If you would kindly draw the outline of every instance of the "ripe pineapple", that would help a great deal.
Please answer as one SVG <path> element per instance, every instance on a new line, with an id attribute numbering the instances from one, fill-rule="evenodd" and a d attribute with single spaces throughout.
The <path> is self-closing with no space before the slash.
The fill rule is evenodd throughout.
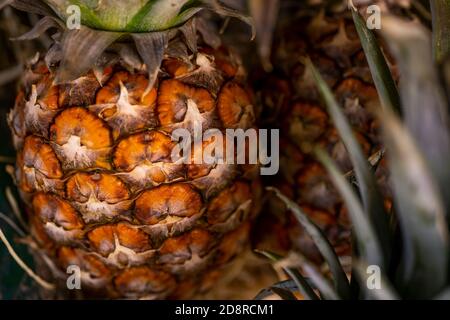
<path id="1" fill-rule="evenodd" d="M 313 153 L 314 147 L 319 146 L 326 150 L 336 161 L 343 172 L 350 172 L 352 167 L 348 154 L 321 101 L 313 76 L 307 69 L 302 58 L 309 56 L 334 92 L 353 128 L 356 136 L 367 158 L 381 149 L 378 130 L 379 125 L 374 119 L 370 111 L 380 107 L 378 95 L 350 13 L 347 9 L 341 10 L 324 5 L 316 6 L 308 6 L 297 4 L 298 8 L 281 1 L 280 22 L 275 33 L 272 54 L 273 71 L 267 76 L 256 73 L 256 82 L 265 110 L 264 119 L 269 119 L 269 125 L 281 129 L 281 156 L 280 175 L 267 183 L 275 186 L 292 199 L 323 229 L 341 257 L 347 257 L 351 254 L 350 233 L 351 225 L 341 198 L 332 185 L 324 168 L 317 160 Z M 299 250 L 311 260 L 321 264 L 322 258 L 310 238 L 292 215 L 286 216 L 284 206 L 278 199 L 271 199 L 269 203 L 270 209 L 259 218 L 255 247 L 281 253 L 293 248 Z M 387 176 L 382 174 L 384 160 L 380 165 L 380 180 L 385 181 Z M 389 198 L 389 189 L 384 182 L 383 190 Z M 277 239 L 265 236 L 273 233 Z"/>
<path id="2" fill-rule="evenodd" d="M 400 104 L 401 118 L 387 102 L 377 115 L 382 127 L 382 140 L 386 148 L 394 204 L 389 223 L 379 224 L 387 218 L 385 210 L 377 210 L 384 202 L 378 193 L 374 177 L 359 148 L 355 148 L 359 138 L 350 131 L 350 123 L 317 69 L 307 60 L 307 65 L 316 79 L 328 111 L 345 143 L 349 148 L 355 168 L 364 174 L 356 176 L 357 186 L 351 184 L 327 151 L 322 149 L 316 153 L 336 188 L 343 197 L 353 223 L 354 259 L 349 280 L 330 245 L 306 216 L 298 205 L 276 190 L 276 194 L 295 212 L 298 219 L 317 244 L 331 272 L 332 277 L 323 276 L 304 256 L 293 253 L 277 264 L 290 272 L 291 280 L 283 283 L 283 289 L 300 292 L 305 299 L 388 300 L 409 299 L 449 300 L 449 253 L 450 209 L 448 193 L 450 180 L 450 127 L 448 108 L 450 100 L 446 94 L 446 82 L 440 77 L 439 60 L 434 57 L 448 56 L 449 48 L 440 47 L 440 43 L 448 39 L 448 32 L 440 32 L 450 22 L 433 13 L 434 37 L 433 51 L 431 31 L 416 21 L 409 21 L 392 16 L 386 17 L 381 33 L 399 64 L 402 84 L 398 91 L 387 77 L 377 80 L 378 88 L 393 89 L 393 95 L 400 95 L 402 99 Z M 449 12 L 450 4 L 442 2 L 435 6 L 442 12 Z M 380 283 L 375 290 L 370 284 L 375 272 Z M 376 73 L 386 69 L 380 62 L 372 68 Z M 277 261 L 278 256 L 265 252 L 267 257 Z M 281 292 L 280 297 L 291 297 L 285 292 Z M 418 121 L 410 121 L 411 117 L 417 117 Z"/>
<path id="3" fill-rule="evenodd" d="M 82 26 L 80 30 L 67 30 L 64 22 L 70 2 L 57 0 L 39 1 L 13 1 L 17 8 L 48 15 L 24 39 L 36 37 L 44 30 L 57 27 L 58 31 L 48 52 L 32 60 L 25 72 L 15 106 L 8 117 L 18 155 L 15 174 L 20 193 L 28 211 L 32 246 L 41 265 L 43 261 L 54 278 L 65 286 L 66 269 L 72 265 L 81 267 L 83 295 L 110 298 L 187 298 L 206 292 L 216 284 L 236 256 L 247 247 L 250 229 L 259 207 L 260 184 L 255 173 L 256 166 L 219 164 L 185 164 L 171 161 L 171 153 L 175 145 L 170 133 L 179 128 L 189 129 L 201 124 L 203 129 L 254 128 L 252 97 L 245 84 L 245 73 L 238 58 L 221 46 L 218 38 L 204 19 L 194 20 L 193 15 L 205 7 L 226 15 L 239 15 L 216 2 L 207 1 L 191 6 L 186 0 L 136 1 L 80 1 Z"/>

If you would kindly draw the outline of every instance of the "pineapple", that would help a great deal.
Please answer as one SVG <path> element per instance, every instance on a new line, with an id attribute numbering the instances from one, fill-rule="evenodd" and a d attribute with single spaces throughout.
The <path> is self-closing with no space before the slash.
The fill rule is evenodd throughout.
<path id="1" fill-rule="evenodd" d="M 386 149 L 393 201 L 391 215 L 375 208 L 383 206 L 383 199 L 376 194 L 375 174 L 370 172 L 370 165 L 363 156 L 363 146 L 358 144 L 358 135 L 351 132 L 351 118 L 346 118 L 331 87 L 326 84 L 326 73 L 320 73 L 310 60 L 306 60 L 307 70 L 311 72 L 329 113 L 352 158 L 356 170 L 364 173 L 356 178 L 356 185 L 352 185 L 327 149 L 316 149 L 315 154 L 326 169 L 330 178 L 343 199 L 353 225 L 354 250 L 350 283 L 338 258 L 339 252 L 334 250 L 324 235 L 318 232 L 320 225 L 314 224 L 308 217 L 308 212 L 277 190 L 273 189 L 282 202 L 295 213 L 296 217 L 316 244 L 331 272 L 332 277 L 323 274 L 301 253 L 292 253 L 282 259 L 269 251 L 263 253 L 276 262 L 276 267 L 285 269 L 293 279 L 273 286 L 280 289 L 281 297 L 292 297 L 291 291 L 306 299 L 378 299 L 382 300 L 401 299 L 439 299 L 446 300 L 450 299 L 449 264 L 449 250 L 450 210 L 448 189 L 450 181 L 450 127 L 448 106 L 450 102 L 446 93 L 446 82 L 440 75 L 440 65 L 449 60 L 449 47 L 439 46 L 449 38 L 447 33 L 435 34 L 433 50 L 431 33 L 421 23 L 387 16 L 381 34 L 398 62 L 402 81 L 398 92 L 386 78 L 376 78 L 377 88 L 393 90 L 393 94 L 402 96 L 401 117 L 389 103 L 384 104 L 383 110 L 376 110 L 376 116 L 381 124 L 381 138 Z M 435 30 L 445 30 L 450 20 L 440 20 L 433 14 Z M 437 13 L 449 12 L 449 3 L 435 2 Z M 372 69 L 376 73 L 387 71 L 383 63 L 376 63 Z M 390 217 L 390 223 L 380 229 L 379 222 Z M 258 296 L 267 296 L 267 289 Z M 311 282 L 305 281 L 304 277 L 308 277 Z M 441 61 L 438 57 L 448 57 Z M 372 58 L 374 53 L 368 52 Z"/>
<path id="2" fill-rule="evenodd" d="M 171 136 L 175 129 L 183 128 L 192 132 L 193 125 L 201 125 L 203 130 L 217 128 L 224 132 L 225 128 L 246 129 L 255 127 L 252 96 L 246 85 L 245 74 L 238 57 L 222 46 L 209 21 L 193 16 L 206 7 L 221 14 L 246 18 L 214 1 L 201 1 L 194 5 L 185 0 L 137 1 L 77 1 L 81 10 L 81 29 L 66 28 L 65 20 L 71 19 L 66 10 L 72 2 L 59 0 L 37 1 L 12 1 L 14 7 L 47 16 L 31 31 L 20 39 L 32 39 L 51 27 L 58 30 L 48 51 L 28 63 L 14 108 L 8 117 L 17 153 L 15 179 L 27 211 L 30 229 L 29 242 L 43 274 L 49 274 L 61 292 L 66 288 L 67 271 L 72 265 L 80 268 L 83 297 L 169 299 L 189 298 L 208 292 L 227 271 L 237 255 L 248 247 L 250 230 L 259 209 L 260 183 L 254 165 L 208 164 L 172 162 L 171 153 L 175 146 Z M 205 145 L 214 144 L 210 139 Z"/>
<path id="3" fill-rule="evenodd" d="M 379 135 L 379 124 L 373 117 L 371 111 L 380 107 L 380 101 L 357 33 L 350 13 L 347 8 L 346 1 L 329 6 L 325 4 L 317 6 L 294 5 L 281 1 L 280 21 L 275 32 L 271 63 L 273 69 L 269 75 L 256 73 L 255 78 L 265 112 L 262 119 L 268 119 L 268 124 L 281 130 L 281 174 L 267 182 L 277 187 L 293 200 L 322 228 L 342 258 L 349 257 L 351 252 L 350 237 L 351 224 L 341 198 L 329 179 L 326 171 L 311 152 L 318 146 L 328 151 L 343 172 L 350 173 L 353 168 L 346 150 L 323 105 L 312 74 L 305 66 L 303 58 L 310 57 L 332 89 L 350 122 L 357 138 L 367 158 L 381 150 Z M 300 251 L 318 264 L 323 261 L 313 242 L 298 223 L 293 215 L 285 215 L 283 205 L 276 199 L 269 202 L 270 210 L 262 215 L 258 223 L 255 245 L 260 249 L 268 249 L 282 253 L 293 248 Z M 386 161 L 381 161 L 379 168 L 379 177 L 385 194 L 389 199 L 390 191 L 385 182 L 387 176 L 382 174 Z M 275 239 L 265 236 L 268 234 L 277 234 Z M 278 230 L 289 230 L 281 232 L 272 231 L 275 225 Z M 384 6 L 393 4 L 383 2 Z M 386 206 L 391 204 L 387 199 Z"/>

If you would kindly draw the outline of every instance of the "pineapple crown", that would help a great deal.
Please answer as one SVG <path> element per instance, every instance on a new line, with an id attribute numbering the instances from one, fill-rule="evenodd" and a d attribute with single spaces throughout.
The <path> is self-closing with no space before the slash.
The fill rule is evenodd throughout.
<path id="1" fill-rule="evenodd" d="M 38 37 L 49 29 L 58 29 L 57 33 L 53 36 L 54 42 L 47 54 L 46 61 L 49 66 L 59 62 L 59 67 L 55 79 L 56 84 L 73 81 L 98 65 L 104 52 L 114 44 L 121 41 L 126 42 L 132 40 L 135 44 L 138 55 L 148 71 L 150 83 L 149 87 L 153 86 L 157 78 L 159 68 L 165 54 L 175 40 L 181 39 L 185 46 L 184 55 L 188 55 L 188 49 L 193 53 L 197 53 L 197 29 L 203 37 L 205 43 L 213 47 L 217 47 L 221 44 L 214 27 L 205 19 L 200 18 L 197 24 L 194 18 L 199 12 L 205 9 L 226 17 L 235 17 L 253 26 L 252 19 L 216 0 L 131 0 L 127 1 L 117 0 L 0 0 L 0 9 L 6 5 L 10 5 L 19 10 L 46 16 L 36 24 L 33 29 L 15 40 L 31 40 Z M 78 19 L 80 23 L 70 27 L 73 18 Z"/>

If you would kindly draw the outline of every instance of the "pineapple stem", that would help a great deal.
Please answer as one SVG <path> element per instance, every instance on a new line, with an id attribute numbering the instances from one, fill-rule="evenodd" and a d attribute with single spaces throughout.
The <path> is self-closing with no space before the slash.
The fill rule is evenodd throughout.
<path id="1" fill-rule="evenodd" d="M 15 160 L 13 157 L 1 156 L 0 157 L 0 163 L 9 164 L 14 164 Z M 0 72 L 0 87 L 2 84 L 2 72 Z M 22 71 L 22 68 L 20 68 L 20 71 Z"/>
<path id="2" fill-rule="evenodd" d="M 22 269 L 38 284 L 47 290 L 54 290 L 55 286 L 52 284 L 46 281 L 39 276 L 29 267 L 27 265 L 18 255 L 13 248 L 5 235 L 2 229 L 0 227 L 0 239 L 4 244 L 7 249 L 7 250 L 11 256 Z"/>
<path id="3" fill-rule="evenodd" d="M 439 63 L 443 62 L 446 58 L 450 56 L 450 0 L 430 0 L 431 9 L 432 13 L 433 35 L 433 47 L 435 59 Z"/>
<path id="4" fill-rule="evenodd" d="M 27 236 L 25 234 L 15 222 L 9 217 L 5 214 L 1 212 L 0 213 L 0 219 L 1 219 L 10 226 L 13 230 L 19 234 L 19 236 L 23 237 Z"/>
<path id="5" fill-rule="evenodd" d="M 5 192 L 7 200 L 14 214 L 20 223 L 24 230 L 28 230 L 27 224 L 25 222 L 20 212 L 18 203 L 9 187 L 7 187 Z"/>

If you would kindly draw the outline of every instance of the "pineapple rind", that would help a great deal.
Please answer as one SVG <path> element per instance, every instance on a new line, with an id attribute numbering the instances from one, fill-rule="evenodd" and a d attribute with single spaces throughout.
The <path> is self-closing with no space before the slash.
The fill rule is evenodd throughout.
<path id="1" fill-rule="evenodd" d="M 254 126 L 254 116 L 222 118 L 235 112 L 254 113 L 248 103 L 252 101 L 240 64 L 225 48 L 214 49 L 203 43 L 197 54 L 180 57 L 165 56 L 154 86 L 149 88 L 148 71 L 139 64 L 131 65 L 118 54 L 111 52 L 101 58 L 102 64 L 75 80 L 61 85 L 54 85 L 58 62 L 48 65 L 42 58 L 32 61 L 27 70 L 14 108 L 8 116 L 18 154 L 16 177 L 21 195 L 28 209 L 34 245 L 52 272 L 55 281 L 62 284 L 61 290 L 65 289 L 66 270 L 71 264 L 81 268 L 83 294 L 87 296 L 117 298 L 187 298 L 208 292 L 220 274 L 247 245 L 251 224 L 259 209 L 260 184 L 251 167 L 242 165 L 219 165 L 173 164 L 169 155 L 173 145 L 170 135 L 174 128 L 189 128 L 189 104 L 196 104 L 197 118 L 220 129 Z M 168 53 L 174 45 L 180 46 L 181 36 L 176 36 L 169 44 Z M 232 120 L 248 119 L 243 123 Z M 214 269 L 214 278 L 208 276 Z"/>

